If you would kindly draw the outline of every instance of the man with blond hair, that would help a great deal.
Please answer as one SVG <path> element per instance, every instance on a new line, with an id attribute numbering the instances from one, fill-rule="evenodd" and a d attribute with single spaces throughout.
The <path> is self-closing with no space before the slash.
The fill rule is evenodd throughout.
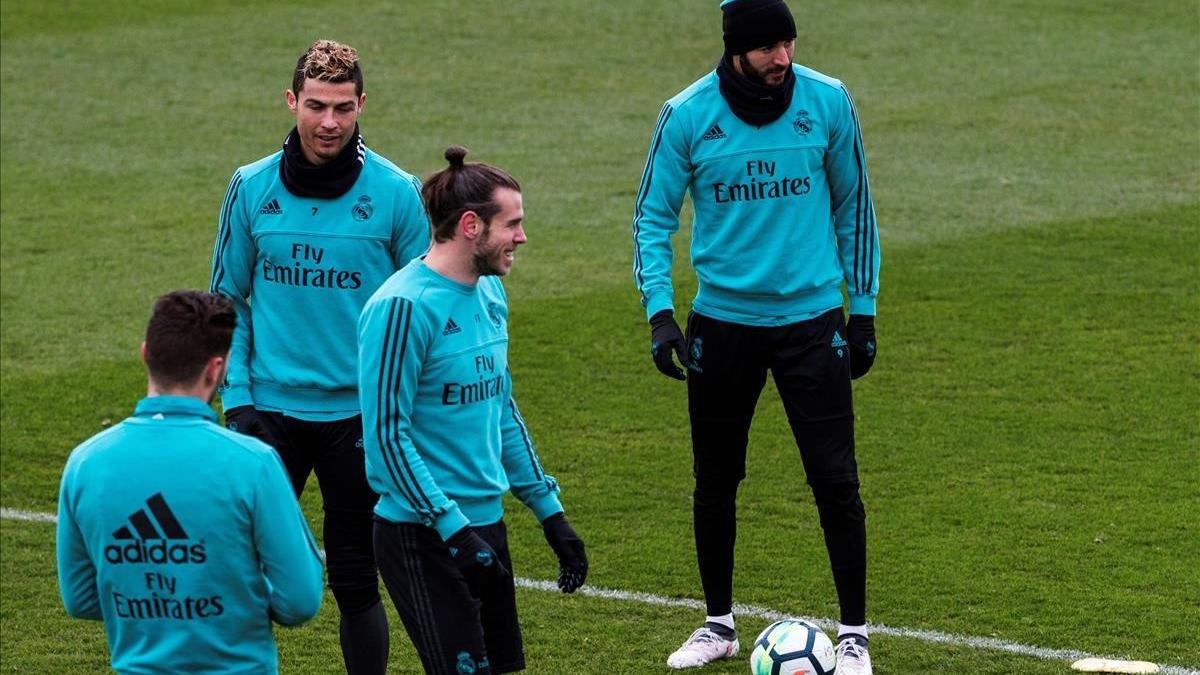
<path id="1" fill-rule="evenodd" d="M 235 170 L 221 210 L 212 266 L 211 289 L 232 299 L 238 315 L 227 378 L 220 392 L 228 427 L 271 444 L 282 458 L 298 497 L 311 471 L 316 474 L 324 502 L 324 536 L 329 584 L 341 614 L 340 637 L 346 669 L 350 674 L 386 672 L 389 628 L 379 594 L 372 538 L 372 511 L 378 498 L 366 480 L 357 383 L 356 322 L 363 305 L 384 280 L 429 247 L 429 225 L 420 196 L 421 182 L 365 146 L 357 123 L 366 99 L 356 50 L 341 43 L 319 39 L 299 58 L 284 100 L 297 121 L 278 152 Z"/>

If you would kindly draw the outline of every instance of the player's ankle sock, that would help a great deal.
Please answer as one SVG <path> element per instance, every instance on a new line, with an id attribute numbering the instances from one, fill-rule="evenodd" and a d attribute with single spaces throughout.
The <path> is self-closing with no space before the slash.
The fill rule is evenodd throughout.
<path id="1" fill-rule="evenodd" d="M 389 647 L 389 637 L 387 617 L 381 600 L 365 611 L 351 615 L 342 615 L 340 623 L 340 642 L 348 675 L 367 675 L 382 674 L 386 672 Z"/>
<path id="2" fill-rule="evenodd" d="M 719 616 L 707 616 L 705 626 L 722 638 L 728 640 L 732 640 L 736 638 L 733 613 Z"/>
<path id="3" fill-rule="evenodd" d="M 869 648 L 869 639 L 866 625 L 845 625 L 838 623 L 838 642 L 848 638 L 854 639 L 858 644 L 864 648 Z"/>

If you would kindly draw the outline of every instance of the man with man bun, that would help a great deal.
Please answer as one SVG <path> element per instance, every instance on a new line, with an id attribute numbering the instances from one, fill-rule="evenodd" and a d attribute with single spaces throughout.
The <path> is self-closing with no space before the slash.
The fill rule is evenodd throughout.
<path id="1" fill-rule="evenodd" d="M 381 495 L 376 507 L 375 550 L 382 577 L 428 674 L 509 673 L 526 667 L 502 506 L 503 493 L 510 491 L 533 512 L 560 564 L 558 587 L 571 594 L 585 583 L 588 567 L 583 543 L 565 519 L 555 479 L 544 471 L 515 400 L 508 364 L 508 301 L 500 278 L 510 272 L 517 248 L 526 242 L 521 187 L 509 173 L 484 163 L 464 163 L 466 149 L 454 145 L 445 151 L 449 166 L 427 178 L 422 190 L 434 230 L 431 250 L 392 276 L 368 302 L 359 321 L 359 387 L 364 420 L 367 474 L 373 489 Z"/>
<path id="2" fill-rule="evenodd" d="M 658 118 L 636 202 L 633 225 L 635 278 L 651 329 L 651 355 L 662 374 L 687 382 L 695 483 L 693 513 L 697 558 L 707 609 L 707 619 L 667 661 L 672 668 L 696 667 L 737 654 L 739 645 L 732 608 L 737 488 L 745 473 L 748 432 L 769 371 L 778 387 L 817 507 L 840 606 L 837 675 L 870 675 L 866 618 L 866 534 L 855 453 L 851 380 L 866 375 L 876 356 L 874 321 L 880 262 L 878 236 L 857 112 L 842 82 L 792 62 L 796 35 L 794 18 L 783 0 L 725 0 L 721 5 L 725 51 L 717 67 L 665 103 Z M 690 190 L 693 211 L 691 261 L 699 281 L 684 334 L 674 317 L 671 236 L 677 231 L 683 197 Z M 845 320 L 843 289 L 848 299 L 849 320 Z"/>

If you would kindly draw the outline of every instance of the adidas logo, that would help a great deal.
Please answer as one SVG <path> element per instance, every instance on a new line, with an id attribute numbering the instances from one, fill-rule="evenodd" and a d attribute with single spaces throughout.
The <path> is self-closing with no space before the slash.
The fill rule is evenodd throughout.
<path id="1" fill-rule="evenodd" d="M 714 123 L 703 135 L 700 139 L 704 141 L 717 140 L 726 138 L 726 135 L 718 124 Z"/>
<path id="2" fill-rule="evenodd" d="M 123 525 L 113 532 L 112 537 L 121 542 L 105 546 L 104 553 L 106 561 L 112 564 L 133 563 L 204 563 L 207 559 L 204 543 L 187 544 L 189 537 L 161 493 L 157 493 L 146 500 L 146 508 L 139 509 L 128 517 L 129 525 Z"/>
<path id="3" fill-rule="evenodd" d="M 446 336 L 459 333 L 461 332 L 461 328 L 456 324 L 452 317 L 450 318 L 447 323 L 442 333 L 443 336 Z"/>
<path id="4" fill-rule="evenodd" d="M 128 517 L 141 539 L 188 539 L 187 535 L 167 504 L 160 492 L 145 500 L 147 505 L 162 529 L 163 535 L 158 531 L 144 509 L 140 509 Z M 127 526 L 123 526 L 112 534 L 115 539 L 136 539 Z"/>
<path id="5" fill-rule="evenodd" d="M 261 208 L 259 212 L 260 214 L 273 215 L 282 215 L 282 210 L 277 199 L 273 199 Z"/>
<path id="6" fill-rule="evenodd" d="M 847 342 L 841 337 L 840 332 L 835 331 L 831 343 L 831 347 L 838 348 L 847 346 Z"/>

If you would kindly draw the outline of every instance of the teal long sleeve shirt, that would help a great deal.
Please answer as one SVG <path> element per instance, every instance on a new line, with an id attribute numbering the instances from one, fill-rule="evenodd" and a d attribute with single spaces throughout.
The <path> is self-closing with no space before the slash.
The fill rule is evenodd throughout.
<path id="1" fill-rule="evenodd" d="M 158 396 L 142 399 L 131 417 L 81 444 L 71 453 L 61 479 L 56 542 L 59 584 L 64 607 L 72 617 L 103 620 L 114 669 L 122 673 L 214 672 L 277 672 L 277 657 L 270 621 L 288 625 L 303 623 L 319 611 L 323 594 L 321 556 L 291 490 L 291 485 L 274 450 L 255 439 L 222 429 L 209 405 L 192 397 Z"/>
<path id="2" fill-rule="evenodd" d="M 311 421 L 327 421 L 357 415 L 355 328 L 363 304 L 390 275 L 429 248 L 429 226 L 417 179 L 363 146 L 363 168 L 355 184 L 342 196 L 330 199 L 297 196 L 288 191 L 279 176 L 282 151 L 238 169 L 232 177 L 221 209 L 213 259 L 210 289 L 233 300 L 238 316 L 226 382 L 220 393 L 224 410 L 250 404 Z"/>
<path id="3" fill-rule="evenodd" d="M 698 291 L 692 306 L 695 311 L 719 320 L 758 326 L 784 325 L 816 316 L 843 303 L 842 288 L 847 292 L 851 313 L 875 315 L 881 252 L 857 114 L 848 91 L 839 81 L 794 63 L 795 88 L 789 109 L 775 121 L 756 128 L 737 117 L 720 93 L 717 72 L 707 74 L 664 104 L 656 125 L 636 201 L 633 224 L 634 276 L 648 317 L 675 304 L 671 273 L 673 255 L 670 240 L 677 230 L 685 193 L 690 193 L 693 207 L 691 258 L 698 280 Z"/>
<path id="4" fill-rule="evenodd" d="M 466 525 L 486 525 L 499 521 L 503 516 L 502 495 L 509 490 L 541 520 L 562 510 L 556 480 L 544 472 L 527 428 L 512 395 L 512 382 L 508 368 L 507 299 L 499 278 L 485 275 L 472 287 L 444 277 L 417 259 L 391 277 L 368 302 L 359 321 L 359 390 L 362 401 L 366 469 L 371 486 L 380 496 L 375 513 L 390 522 L 420 523 L 433 528 L 445 539 Z"/>

